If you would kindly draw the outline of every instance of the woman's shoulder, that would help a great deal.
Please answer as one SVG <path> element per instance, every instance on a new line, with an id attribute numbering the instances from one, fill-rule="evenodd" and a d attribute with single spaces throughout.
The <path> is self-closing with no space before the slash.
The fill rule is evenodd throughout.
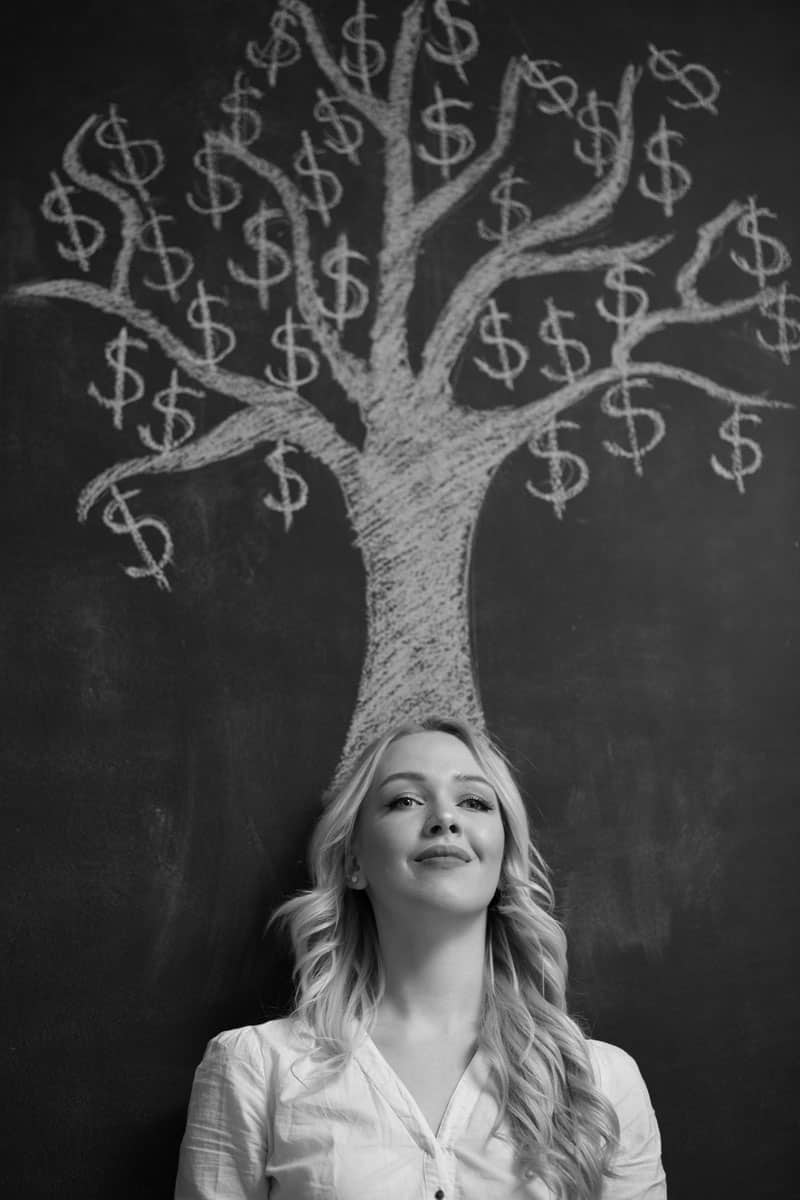
<path id="1" fill-rule="evenodd" d="M 222 1031 L 209 1040 L 205 1057 L 217 1057 L 234 1058 L 250 1062 L 262 1062 L 267 1058 L 279 1058 L 288 1053 L 296 1055 L 307 1046 L 295 1020 L 291 1018 L 282 1018 Z"/>
<path id="2" fill-rule="evenodd" d="M 647 1087 L 638 1064 L 634 1057 L 620 1047 L 606 1042 L 588 1039 L 589 1055 L 597 1085 L 616 1109 L 622 1125 L 642 1115 L 652 1115 L 652 1106 Z"/>

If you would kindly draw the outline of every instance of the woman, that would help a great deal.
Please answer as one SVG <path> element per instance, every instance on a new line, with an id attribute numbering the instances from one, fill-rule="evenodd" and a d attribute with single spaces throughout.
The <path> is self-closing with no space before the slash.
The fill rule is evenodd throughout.
<path id="1" fill-rule="evenodd" d="M 293 1017 L 222 1034 L 212 1041 L 196 1074 L 175 1193 L 176 1200 L 439 1200 L 663 1200 L 666 1194 L 658 1127 L 635 1062 L 617 1047 L 587 1040 L 565 1010 L 565 935 L 552 915 L 553 895 L 544 863 L 531 844 L 525 808 L 503 757 L 485 738 L 458 721 L 435 719 L 397 726 L 371 744 L 323 813 L 309 847 L 313 887 L 278 910 L 292 934 L 298 1002 Z"/>

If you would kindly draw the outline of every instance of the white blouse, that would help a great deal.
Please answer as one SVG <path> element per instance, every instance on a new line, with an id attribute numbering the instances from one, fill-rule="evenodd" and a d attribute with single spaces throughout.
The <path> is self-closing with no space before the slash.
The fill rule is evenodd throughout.
<path id="1" fill-rule="evenodd" d="M 175 1200 L 377 1200 L 547 1200 L 553 1194 L 539 1181 L 516 1174 L 514 1149 L 502 1128 L 491 1135 L 498 1109 L 488 1086 L 488 1063 L 478 1049 L 452 1094 L 438 1130 L 434 1134 L 415 1100 L 368 1036 L 364 1036 L 344 1071 L 321 1083 L 318 1065 L 308 1061 L 308 1044 L 290 1018 L 222 1033 L 210 1042 L 194 1079 L 175 1192 Z M 605 1181 L 601 1200 L 666 1200 L 658 1126 L 643 1079 L 634 1060 L 620 1048 L 601 1042 L 588 1042 L 598 1084 L 618 1113 L 621 1135 L 612 1178 Z"/>

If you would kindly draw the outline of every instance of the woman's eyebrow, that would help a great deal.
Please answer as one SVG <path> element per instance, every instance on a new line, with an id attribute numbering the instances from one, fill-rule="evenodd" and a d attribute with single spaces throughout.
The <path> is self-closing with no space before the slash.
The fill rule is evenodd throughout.
<path id="1" fill-rule="evenodd" d="M 423 773 L 412 771 L 400 771 L 388 775 L 381 780 L 378 786 L 382 787 L 388 783 L 397 780 L 409 780 L 417 782 L 425 782 L 427 777 Z"/>
<path id="2" fill-rule="evenodd" d="M 416 782 L 427 782 L 428 777 L 422 773 L 411 770 L 396 772 L 386 776 L 380 782 L 378 786 L 382 787 L 393 781 L 400 780 L 408 780 Z M 488 780 L 483 776 L 479 774 L 473 774 L 457 773 L 452 777 L 459 782 L 473 782 L 482 784 L 491 790 L 494 790 Z"/>

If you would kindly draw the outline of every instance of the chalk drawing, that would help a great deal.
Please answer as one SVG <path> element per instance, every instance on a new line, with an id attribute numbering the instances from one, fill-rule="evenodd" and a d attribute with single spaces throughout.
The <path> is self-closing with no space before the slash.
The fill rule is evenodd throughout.
<path id="1" fill-rule="evenodd" d="M 669 105 L 682 110 L 701 108 L 717 116 L 716 102 L 720 93 L 720 84 L 712 71 L 702 64 L 690 63 L 680 66 L 678 60 L 683 56 L 675 49 L 661 50 L 649 43 L 648 68 L 656 80 L 663 82 L 675 82 L 678 86 L 677 96 L 668 92 L 666 98 Z"/>
<path id="2" fill-rule="evenodd" d="M 303 130 L 301 135 L 302 147 L 294 156 L 294 167 L 296 172 L 310 181 L 312 192 L 304 197 L 307 207 L 320 215 L 323 223 L 327 228 L 331 223 L 331 212 L 341 201 L 343 193 L 342 184 L 335 173 L 319 165 L 318 154 L 307 131 Z"/>
<path id="3" fill-rule="evenodd" d="M 297 62 L 301 55 L 301 49 L 298 40 L 288 31 L 296 25 L 296 21 L 284 8 L 279 8 L 273 14 L 270 20 L 270 36 L 263 47 L 253 40 L 247 43 L 246 56 L 250 65 L 266 70 L 269 86 L 274 88 L 278 81 L 279 72 Z"/>
<path id="4" fill-rule="evenodd" d="M 795 306 L 796 312 L 800 307 L 800 297 L 793 293 L 789 293 L 785 282 L 779 286 L 778 294 L 761 306 L 761 313 L 771 322 L 770 331 L 765 334 L 760 328 L 755 331 L 760 344 L 766 349 L 777 353 L 785 365 L 789 365 L 793 353 L 800 349 L 800 319 L 789 315 L 788 306 Z"/>
<path id="5" fill-rule="evenodd" d="M 236 347 L 236 335 L 232 328 L 214 319 L 212 311 L 212 305 L 228 306 L 225 297 L 213 295 L 206 292 L 204 283 L 201 279 L 197 284 L 196 295 L 187 308 L 187 321 L 191 327 L 201 332 L 203 347 L 203 360 L 209 368 L 216 368 Z"/>
<path id="6" fill-rule="evenodd" d="M 356 80 L 365 93 L 371 93 L 372 89 L 371 80 L 381 73 L 386 65 L 386 54 L 381 42 L 367 36 L 367 22 L 377 19 L 375 15 L 366 11 L 365 0 L 359 0 L 356 13 L 345 21 L 342 26 L 342 37 L 347 44 L 340 57 L 340 65 L 345 74 Z"/>
<path id="7" fill-rule="evenodd" d="M 66 261 L 77 263 L 82 271 L 89 272 L 91 264 L 91 259 L 104 243 L 106 235 L 104 227 L 99 221 L 84 214 L 76 213 L 70 198 L 79 191 L 74 185 L 64 185 L 56 172 L 50 172 L 52 188 L 44 197 L 41 206 L 42 214 L 47 220 L 66 227 L 69 243 L 56 242 L 58 252 Z"/>
<path id="8" fill-rule="evenodd" d="M 576 138 L 573 143 L 573 152 L 579 161 L 592 167 L 596 178 L 601 178 L 614 159 L 617 152 L 618 134 L 618 127 L 616 106 L 612 103 L 598 99 L 596 91 L 590 90 L 588 95 L 586 104 L 577 111 L 575 118 L 578 124 L 588 134 L 586 138 Z"/>
<path id="9" fill-rule="evenodd" d="M 745 412 L 743 404 L 735 404 L 732 413 L 724 419 L 719 428 L 719 437 L 730 445 L 730 462 L 726 467 L 714 453 L 710 459 L 714 472 L 722 478 L 734 482 L 739 492 L 744 494 L 746 477 L 754 474 L 761 469 L 763 462 L 763 452 L 759 443 L 752 437 L 745 436 L 742 431 L 742 423 L 758 426 L 763 422 L 761 416 L 753 412 Z"/>
<path id="10" fill-rule="evenodd" d="M 650 164 L 657 169 L 656 182 L 651 184 L 652 172 L 642 172 L 638 179 L 638 189 L 642 195 L 656 202 L 662 206 L 665 216 L 672 217 L 678 201 L 685 197 L 692 184 L 691 174 L 685 166 L 674 160 L 672 156 L 671 143 L 676 142 L 679 146 L 683 141 L 683 135 L 677 131 L 667 127 L 666 120 L 663 114 L 660 118 L 658 129 L 645 142 L 645 153 Z"/>
<path id="11" fill-rule="evenodd" d="M 187 233 L 158 209 L 167 160 L 158 140 L 134 136 L 117 106 L 86 118 L 45 183 L 42 216 L 55 232 L 57 254 L 74 275 L 24 284 L 15 295 L 80 302 L 116 320 L 119 332 L 103 347 L 110 378 L 89 383 L 89 394 L 120 430 L 132 404 L 143 453 L 114 463 L 87 483 L 77 502 L 80 521 L 97 511 L 113 534 L 128 538 L 141 561 L 125 571 L 166 589 L 175 551 L 166 521 L 131 508 L 148 475 L 188 472 L 260 449 L 270 476 L 262 503 L 297 535 L 299 511 L 312 502 L 297 454 L 315 459 L 335 477 L 366 577 L 366 655 L 342 765 L 391 714 L 451 710 L 480 723 L 483 712 L 470 654 L 469 553 L 488 486 L 508 456 L 526 447 L 530 458 L 526 491 L 562 522 L 590 485 L 589 452 L 580 436 L 574 410 L 596 399 L 605 422 L 600 447 L 630 471 L 632 489 L 669 437 L 660 402 L 668 388 L 670 406 L 697 392 L 720 409 L 719 445 L 709 458 L 709 472 L 743 494 L 765 467 L 761 425 L 786 402 L 736 388 L 683 362 L 683 332 L 726 322 L 783 365 L 800 347 L 800 302 L 785 275 L 792 262 L 772 211 L 755 199 L 725 203 L 693 229 L 682 203 L 694 181 L 680 154 L 691 119 L 719 116 L 720 86 L 712 71 L 674 49 L 643 46 L 643 62 L 622 67 L 616 96 L 604 96 L 552 57 L 510 57 L 490 104 L 493 126 L 485 142 L 472 130 L 470 88 L 480 64 L 478 24 L 466 0 L 434 0 L 429 24 L 422 0 L 378 19 L 360 0 L 336 36 L 306 0 L 283 0 L 270 16 L 267 35 L 242 48 L 246 65 L 220 94 L 220 117 L 184 165 Z M 412 356 L 408 335 L 420 260 L 448 219 L 469 202 L 478 207 L 472 252 Z M 510 163 L 524 106 L 538 136 L 561 144 L 566 201 L 533 211 L 523 178 Z M 294 72 L 301 73 L 308 105 L 297 113 L 295 153 L 284 166 L 269 158 L 268 96 Z M 379 200 L 371 233 L 348 226 L 347 178 L 368 170 Z M 357 410 L 364 436 L 349 438 L 312 400 L 323 367 L 331 389 Z M 250 302 L 268 350 L 252 374 L 230 369 L 247 326 L 240 308 Z M 545 278 L 543 307 L 524 328 L 505 296 Z M 654 211 L 673 222 L 669 230 L 626 237 L 622 231 L 630 197 L 641 221 Z M 235 411 L 203 428 L 197 400 L 222 395 Z M 487 401 L 478 409 L 458 403 L 458 385 L 472 371 Z M 166 361 L 170 372 L 144 419 L 146 380 Z M 189 264 L 197 262 L 193 212 L 205 216 L 203 279 Z M 660 114 L 656 128 L 640 133 L 633 116 L 643 89 L 642 111 Z M 170 297 L 169 323 L 148 308 L 153 288 Z M 577 276 L 588 299 L 582 309 L 560 298 Z M 523 395 L 522 376 L 538 385 Z"/>
<path id="12" fill-rule="evenodd" d="M 269 207 L 262 201 L 256 213 L 245 220 L 242 227 L 244 242 L 253 250 L 255 257 L 255 274 L 248 274 L 245 269 L 229 258 L 227 264 L 229 275 L 238 282 L 255 290 L 258 298 L 259 307 L 265 312 L 269 310 L 269 296 L 272 289 L 282 282 L 291 274 L 292 266 L 289 253 L 279 242 L 269 236 L 270 224 L 285 224 L 286 218 L 283 209 Z"/>
<path id="13" fill-rule="evenodd" d="M 560 73 L 562 65 L 559 61 L 544 59 L 533 60 L 523 55 L 522 62 L 523 78 L 528 85 L 536 91 L 544 94 L 537 99 L 537 109 L 547 115 L 559 114 L 571 117 L 579 95 L 579 86 L 575 79 L 565 73 Z"/>
<path id="14" fill-rule="evenodd" d="M 319 306 L 324 315 L 334 320 L 338 330 L 342 332 L 346 323 L 360 318 L 365 312 L 369 302 L 369 289 L 351 269 L 351 263 L 368 261 L 366 256 L 350 248 L 346 233 L 341 233 L 338 238 L 334 247 L 323 254 L 321 261 L 321 272 L 334 283 L 334 297 L 330 306 L 322 299 Z"/>
<path id="15" fill-rule="evenodd" d="M 299 473 L 286 465 L 285 458 L 288 453 L 296 453 L 299 448 L 280 439 L 274 450 L 264 459 L 278 479 L 279 498 L 268 492 L 263 499 L 265 506 L 283 515 L 285 533 L 291 529 L 295 513 L 305 507 L 308 501 L 309 491 L 307 483 Z"/>
<path id="16" fill-rule="evenodd" d="M 643 475 L 643 460 L 663 439 L 666 433 L 666 424 L 661 414 L 651 407 L 635 406 L 631 404 L 631 389 L 652 388 L 650 380 L 642 378 L 629 379 L 624 375 L 619 383 L 613 385 L 604 392 L 601 401 L 601 409 L 608 417 L 625 422 L 627 437 L 627 446 L 604 438 L 603 446 L 612 456 L 631 459 L 636 475 Z M 638 421 L 643 423 L 646 430 L 640 433 Z M 649 437 L 645 437 L 645 431 L 649 431 Z"/>
<path id="17" fill-rule="evenodd" d="M 158 392 L 153 399 L 152 407 L 164 417 L 160 438 L 156 436 L 151 425 L 138 425 L 137 430 L 142 444 L 156 453 L 164 453 L 175 449 L 194 436 L 196 425 L 191 410 L 181 407 L 178 402 L 180 397 L 185 396 L 201 399 L 206 394 L 199 389 L 179 384 L 179 373 L 177 368 L 173 368 L 170 375 L 170 382 L 168 387 Z"/>
<path id="18" fill-rule="evenodd" d="M 730 257 L 740 270 L 754 277 L 762 290 L 772 277 L 781 274 L 791 266 L 791 257 L 785 244 L 777 237 L 764 233 L 761 226 L 763 220 L 776 220 L 776 214 L 766 208 L 758 206 L 755 196 L 751 196 L 748 200 L 747 209 L 740 217 L 737 223 L 737 233 L 750 243 L 751 258 L 736 250 L 730 250 Z"/>
<path id="19" fill-rule="evenodd" d="M 249 146 L 260 137 L 263 125 L 262 118 L 253 103 L 263 98 L 263 92 L 250 84 L 244 71 L 240 70 L 235 73 L 233 86 L 230 92 L 224 96 L 220 102 L 220 107 L 230 118 L 230 136 L 238 146 Z"/>
<path id="20" fill-rule="evenodd" d="M 460 79 L 465 85 L 468 81 L 465 65 L 477 56 L 479 48 L 479 38 L 474 23 L 454 15 L 452 10 L 454 5 L 459 4 L 468 8 L 471 0 L 434 0 L 434 13 L 444 27 L 444 42 L 439 41 L 435 36 L 429 38 L 424 45 L 427 53 L 435 62 L 453 67 Z"/>
<path id="21" fill-rule="evenodd" d="M 164 151 L 155 139 L 129 138 L 126 131 L 127 120 L 119 115 L 116 104 L 109 107 L 109 117 L 96 129 L 95 138 L 100 147 L 117 152 L 121 161 L 121 166 L 115 165 L 111 166 L 111 173 L 116 180 L 131 187 L 143 204 L 149 204 L 150 196 L 147 185 L 153 182 L 161 173 L 164 167 Z"/>
<path id="22" fill-rule="evenodd" d="M 219 170 L 217 157 L 213 148 L 211 135 L 207 133 L 204 137 L 204 144 L 195 154 L 193 160 L 196 171 L 202 178 L 195 182 L 195 191 L 186 193 L 186 202 L 195 212 L 210 217 L 213 227 L 217 231 L 221 229 L 223 215 L 234 210 L 242 201 L 242 189 L 237 180 Z"/>
<path id="23" fill-rule="evenodd" d="M 512 232 L 521 226 L 530 222 L 532 215 L 531 209 L 523 202 L 514 198 L 512 194 L 515 187 L 525 186 L 526 181 L 515 174 L 513 166 L 502 171 L 499 182 L 490 191 L 490 200 L 499 208 L 499 229 L 493 229 L 481 217 L 477 223 L 479 235 L 483 240 L 507 242 Z"/>
<path id="24" fill-rule="evenodd" d="M 424 144 L 417 145 L 417 156 L 427 163 L 438 166 L 444 179 L 449 179 L 453 167 L 462 163 L 472 155 L 475 149 L 475 138 L 468 126 L 450 119 L 450 110 L 472 111 L 472 102 L 444 96 L 438 83 L 434 87 L 435 101 L 421 111 L 421 120 L 426 129 L 436 136 L 433 150 Z"/>
<path id="25" fill-rule="evenodd" d="M 344 156 L 355 165 L 361 163 L 358 152 L 364 141 L 364 127 L 362 122 L 351 114 L 342 113 L 340 106 L 342 98 L 329 95 L 323 88 L 317 88 L 318 99 L 313 111 L 314 119 L 323 125 L 330 128 L 330 133 L 323 138 L 324 145 L 335 153 Z"/>
<path id="26" fill-rule="evenodd" d="M 149 344 L 143 339 L 130 336 L 127 326 L 123 325 L 116 337 L 106 344 L 104 351 L 105 358 L 113 373 L 113 390 L 111 395 L 104 395 L 92 381 L 88 386 L 88 393 L 98 404 L 110 410 L 114 427 L 120 431 L 123 427 L 123 416 L 125 408 L 139 400 L 144 395 L 145 387 L 143 375 L 128 363 L 128 353 L 130 349 L 146 352 Z"/>
<path id="27" fill-rule="evenodd" d="M 551 504 L 558 519 L 563 519 L 567 502 L 585 489 L 589 481 L 589 468 L 584 458 L 573 452 L 564 449 L 559 442 L 559 431 L 564 430 L 578 430 L 580 425 L 574 421 L 553 419 L 543 431 L 533 436 L 528 443 L 528 449 L 533 456 L 547 460 L 549 472 L 548 488 L 539 488 L 530 481 L 525 482 L 529 493 Z"/>
<path id="28" fill-rule="evenodd" d="M 172 539 L 167 526 L 162 520 L 151 516 L 133 516 L 127 501 L 140 494 L 140 489 L 132 489 L 121 493 L 114 483 L 109 489 L 110 498 L 103 511 L 103 521 L 110 530 L 116 534 L 130 536 L 143 561 L 143 566 L 124 566 L 124 572 L 133 578 L 152 578 L 161 589 L 170 590 L 170 584 L 163 570 L 172 562 L 174 550 Z M 160 542 L 158 558 L 152 551 L 144 535 L 145 530 L 155 531 Z"/>
<path id="29" fill-rule="evenodd" d="M 155 256 L 161 273 L 160 278 L 143 275 L 143 285 L 152 290 L 167 292 L 173 303 L 177 303 L 180 297 L 180 289 L 194 271 L 194 258 L 188 251 L 176 245 L 168 244 L 164 237 L 163 226 L 175 223 L 175 218 L 164 214 L 157 214 L 149 204 L 146 208 L 149 217 L 142 225 L 137 238 L 137 248 L 142 252 Z"/>
<path id="30" fill-rule="evenodd" d="M 509 313 L 500 311 L 493 297 L 489 303 L 488 310 L 479 321 L 479 334 L 482 341 L 494 350 L 496 356 L 494 362 L 473 356 L 473 360 L 478 368 L 490 378 L 503 382 L 507 389 L 513 390 L 514 382 L 524 369 L 529 359 L 529 351 L 522 343 L 506 334 L 503 329 L 503 323 L 511 319 Z"/>
<path id="31" fill-rule="evenodd" d="M 272 346 L 284 353 L 281 368 L 274 368 L 268 364 L 265 369 L 266 376 L 276 385 L 284 385 L 294 391 L 314 380 L 319 372 L 319 357 L 312 348 L 297 341 L 297 333 L 307 333 L 310 327 L 306 324 L 295 320 L 292 307 L 285 309 L 285 321 L 274 329 L 271 338 Z"/>
<path id="32" fill-rule="evenodd" d="M 572 383 L 587 373 L 591 364 L 588 347 L 579 339 L 565 336 L 563 326 L 565 321 L 575 320 L 575 312 L 559 309 L 555 304 L 552 297 L 546 299 L 547 317 L 539 324 L 539 337 L 545 344 L 554 348 L 558 362 L 557 368 L 546 362 L 539 370 L 551 382 Z"/>

